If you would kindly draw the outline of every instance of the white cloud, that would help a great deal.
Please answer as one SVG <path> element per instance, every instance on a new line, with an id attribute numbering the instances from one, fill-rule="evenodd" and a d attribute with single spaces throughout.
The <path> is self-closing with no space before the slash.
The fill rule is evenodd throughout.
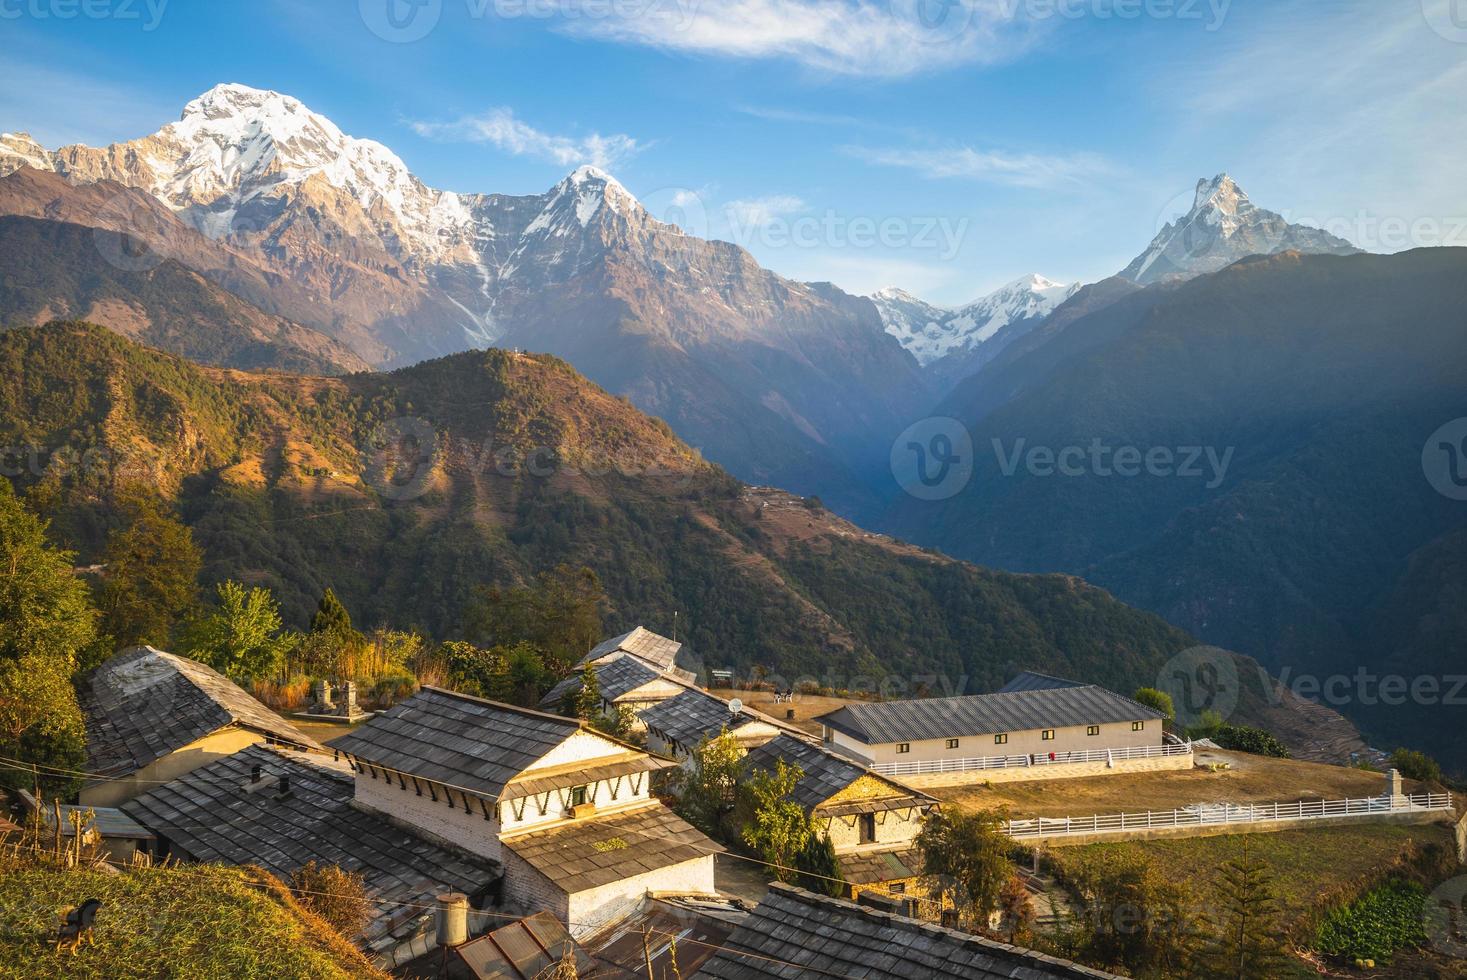
<path id="1" fill-rule="evenodd" d="M 496 107 L 476 116 L 466 116 L 451 122 L 415 122 L 410 125 L 419 135 L 436 139 L 487 143 L 514 155 L 532 156 L 566 166 L 588 164 L 607 169 L 641 151 L 645 146 L 632 137 L 622 134 L 605 135 L 593 133 L 577 138 L 546 133 L 522 121 L 508 107 Z"/>
<path id="2" fill-rule="evenodd" d="M 962 64 L 1001 61 L 1027 48 L 1037 22 L 1019 16 L 1019 4 L 1011 0 L 720 0 L 708 4 L 689 0 L 643 0 L 626 5 L 612 5 L 616 12 L 608 15 L 603 0 L 584 0 L 585 12 L 576 0 L 565 0 L 579 13 L 560 27 L 566 33 L 609 41 L 644 45 L 677 52 L 754 59 L 784 58 L 827 73 L 895 77 Z"/>
<path id="3" fill-rule="evenodd" d="M 772 195 L 753 199 L 741 199 L 728 202 L 724 209 L 731 225 L 737 229 L 749 229 L 767 226 L 784 216 L 805 210 L 807 206 L 802 199 L 789 195 Z"/>
<path id="4" fill-rule="evenodd" d="M 1089 153 L 1050 155 L 1028 153 L 1016 154 L 965 147 L 934 149 L 873 148 L 851 146 L 842 148 L 845 153 L 873 164 L 910 169 L 928 178 L 960 178 L 1016 187 L 1053 189 L 1084 184 L 1096 178 L 1114 175 L 1114 167 L 1102 157 Z"/>

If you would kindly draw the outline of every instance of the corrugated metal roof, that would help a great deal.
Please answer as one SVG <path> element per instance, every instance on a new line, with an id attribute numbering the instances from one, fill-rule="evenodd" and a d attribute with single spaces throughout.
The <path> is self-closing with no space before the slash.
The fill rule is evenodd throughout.
<path id="1" fill-rule="evenodd" d="M 391 903 L 432 906 L 436 895 L 448 888 L 472 895 L 482 892 L 503 873 L 496 862 L 471 856 L 425 840 L 382 817 L 353 807 L 354 781 L 348 766 L 324 758 L 254 745 L 161 786 L 121 806 L 125 814 L 188 852 L 197 861 L 235 865 L 256 864 L 282 880 L 312 860 L 362 874 L 374 917 L 362 934 L 369 945 L 396 934 L 411 934 L 424 914 Z M 289 794 L 281 799 L 278 788 L 280 776 L 289 779 Z M 251 783 L 252 768 L 261 766 L 262 782 Z"/>
<path id="2" fill-rule="evenodd" d="M 867 980 L 1000 980 L 1056 978 L 1060 980 L 1117 980 L 1111 975 L 1039 953 L 926 923 L 774 882 L 764 900 L 695 976 L 701 980 L 752 980 L 800 977 L 802 967 L 812 975 L 858 976 Z"/>
<path id="3" fill-rule="evenodd" d="M 430 687 L 425 688 L 332 743 L 332 748 L 373 765 L 496 798 L 511 779 L 581 729 L 579 721 Z"/>
<path id="4" fill-rule="evenodd" d="M 724 851 L 722 847 L 685 822 L 660 802 L 631 811 L 582 819 L 551 829 L 503 838 L 501 843 L 567 893 L 575 893 Z"/>
<path id="5" fill-rule="evenodd" d="M 1052 688 L 961 697 L 850 704 L 814 719 L 867 744 L 880 744 L 1163 718 L 1163 714 L 1097 685 L 1077 687 Z"/>
<path id="6" fill-rule="evenodd" d="M 619 651 L 638 657 L 662 670 L 669 670 L 675 667 L 677 658 L 684 648 L 683 644 L 646 629 L 640 625 L 628 632 L 604 641 L 592 649 L 576 666 L 583 666 Z"/>
<path id="7" fill-rule="evenodd" d="M 566 930 L 551 913 L 543 911 L 455 947 L 453 951 L 479 980 L 533 980 L 560 963 L 566 951 L 574 957 L 578 974 L 585 975 L 592 965 L 590 957 L 577 945 Z"/>
<path id="8" fill-rule="evenodd" d="M 1021 691 L 1054 689 L 1059 688 L 1084 687 L 1086 684 L 1033 671 L 1023 671 L 1015 676 L 995 693 L 1011 693 Z"/>
<path id="9" fill-rule="evenodd" d="M 114 777 L 129 774 L 205 736 L 232 724 L 296 746 L 320 749 L 320 745 L 222 675 L 202 663 L 149 647 L 136 647 L 118 653 L 90 673 L 82 684 L 81 699 L 86 721 L 88 771 Z"/>

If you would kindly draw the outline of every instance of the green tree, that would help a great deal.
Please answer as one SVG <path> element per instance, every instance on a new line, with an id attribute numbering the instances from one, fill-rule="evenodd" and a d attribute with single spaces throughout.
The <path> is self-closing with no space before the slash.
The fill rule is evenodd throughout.
<path id="1" fill-rule="evenodd" d="M 268 589 L 261 587 L 249 589 L 234 581 L 225 581 L 216 586 L 217 607 L 201 619 L 188 632 L 190 655 L 237 680 L 252 680 L 280 674 L 288 640 L 281 635 L 282 622 L 276 602 Z"/>
<path id="2" fill-rule="evenodd" d="M 16 498 L 9 482 L 0 478 L 0 755 L 36 765 L 77 770 L 84 764 L 84 728 L 72 681 L 79 651 L 95 640 L 96 618 L 85 583 L 73 575 L 73 554 L 55 549 L 46 541 L 46 524 L 27 511 Z M 27 774 L 0 766 L 0 785 L 29 788 L 35 781 Z M 76 781 L 64 776 L 40 779 L 44 788 L 54 792 L 68 792 Z"/>
<path id="3" fill-rule="evenodd" d="M 991 914 L 997 907 L 1004 884 L 1015 872 L 1008 856 L 1012 843 L 1002 830 L 1003 817 L 994 811 L 968 811 L 945 809 L 929 814 L 915 842 L 922 864 L 922 872 L 974 922 L 985 928 Z"/>
<path id="4" fill-rule="evenodd" d="M 797 873 L 795 879 L 797 885 L 810 891 L 835 897 L 843 897 L 846 892 L 846 884 L 837 857 L 834 844 L 828 834 L 816 833 L 813 828 L 808 839 L 796 856 L 794 862 Z"/>
<path id="5" fill-rule="evenodd" d="M 1120 852 L 1105 852 L 1079 878 L 1087 899 L 1086 911 L 1091 930 L 1082 948 L 1082 959 L 1110 968 L 1120 967 L 1134 975 L 1187 976 L 1198 930 L 1187 891 L 1137 855 Z"/>
<path id="6" fill-rule="evenodd" d="M 1218 727 L 1210 736 L 1221 748 L 1286 759 L 1290 757 L 1288 749 L 1272 734 L 1262 729 L 1224 724 Z"/>
<path id="7" fill-rule="evenodd" d="M 569 713 L 583 720 L 590 721 L 603 715 L 598 675 L 593 665 L 588 664 L 582 671 L 579 689 L 568 693 Z"/>
<path id="8" fill-rule="evenodd" d="M 687 774 L 682 779 L 674 809 L 685 819 L 704 832 L 716 837 L 723 837 L 723 821 L 735 803 L 736 788 L 743 773 L 745 752 L 725 729 L 716 737 L 703 739 L 691 752 L 691 765 Z"/>
<path id="9" fill-rule="evenodd" d="M 1221 864 L 1217 887 L 1218 937 L 1201 952 L 1201 974 L 1221 980 L 1266 980 L 1279 974 L 1288 960 L 1283 924 L 1283 909 L 1277 898 L 1271 870 L 1264 862 L 1249 856 L 1247 835 L 1242 835 L 1241 856 Z"/>
<path id="10" fill-rule="evenodd" d="M 1398 747 L 1390 756 L 1390 766 L 1398 770 L 1403 777 L 1427 783 L 1442 783 L 1442 771 L 1440 766 L 1434 759 L 1422 752 Z"/>
<path id="11" fill-rule="evenodd" d="M 764 860 L 773 866 L 773 873 L 778 880 L 788 882 L 794 877 L 795 858 L 805 847 L 813 833 L 809 819 L 802 808 L 790 799 L 793 789 L 803 775 L 803 770 L 778 758 L 774 771 L 758 769 L 741 780 L 738 788 L 741 835 L 744 842 L 757 851 Z"/>
<path id="12" fill-rule="evenodd" d="M 198 597 L 198 577 L 203 558 L 189 528 L 166 511 L 160 499 L 140 491 L 119 502 L 125 523 L 108 535 L 103 557 L 106 569 L 99 602 L 103 630 L 118 648 L 149 644 L 166 648 L 175 628 L 195 610 Z"/>
<path id="13" fill-rule="evenodd" d="M 333 633 L 343 636 L 355 633 L 349 613 L 331 588 L 327 586 L 310 623 L 310 631 L 314 633 Z"/>
<path id="14" fill-rule="evenodd" d="M 1166 722 L 1170 723 L 1175 720 L 1175 710 L 1173 701 L 1169 693 L 1150 687 L 1142 687 L 1136 691 L 1133 700 L 1145 706 L 1153 708 L 1163 714 Z"/>
<path id="15" fill-rule="evenodd" d="M 311 620 L 309 633 L 299 648 L 303 672 L 311 676 L 329 676 L 354 679 L 369 648 L 366 638 L 353 627 L 351 617 L 332 589 L 327 587 Z"/>
<path id="16" fill-rule="evenodd" d="M 543 651 L 543 661 L 554 677 L 564 676 L 601 638 L 601 608 L 605 600 L 600 581 L 592 570 L 562 564 L 538 576 L 534 586 L 514 588 L 496 586 L 481 589 L 465 610 L 465 635 L 469 640 L 486 647 L 531 643 Z"/>

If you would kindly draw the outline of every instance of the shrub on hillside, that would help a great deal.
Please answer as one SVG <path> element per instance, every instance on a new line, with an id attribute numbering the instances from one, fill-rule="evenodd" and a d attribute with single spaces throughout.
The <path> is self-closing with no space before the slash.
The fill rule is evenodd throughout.
<path id="1" fill-rule="evenodd" d="M 1210 738 L 1221 748 L 1280 758 L 1290 758 L 1290 754 L 1286 747 L 1272 734 L 1260 729 L 1243 726 L 1223 725 L 1218 727 Z"/>
<path id="2" fill-rule="evenodd" d="M 1440 765 L 1428 755 L 1419 751 L 1399 748 L 1390 757 L 1390 767 L 1397 769 L 1404 778 L 1431 783 L 1440 783 L 1442 779 L 1442 771 Z"/>

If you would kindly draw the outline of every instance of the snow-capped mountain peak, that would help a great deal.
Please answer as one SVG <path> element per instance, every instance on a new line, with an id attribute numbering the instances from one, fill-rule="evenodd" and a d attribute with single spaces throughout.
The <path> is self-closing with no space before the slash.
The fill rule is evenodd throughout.
<path id="1" fill-rule="evenodd" d="M 1030 274 L 1015 280 L 995 291 L 956 309 L 935 307 L 894 286 L 881 290 L 869 297 L 880 312 L 887 332 L 893 336 L 925 366 L 950 355 L 972 351 L 1003 333 L 1016 336 L 1009 328 L 1038 322 L 1079 288 L 1080 283 L 1068 284 L 1060 283 L 1038 274 Z"/>
<path id="2" fill-rule="evenodd" d="M 1183 279 L 1220 270 L 1246 256 L 1292 250 L 1315 253 L 1348 254 L 1359 250 L 1346 241 L 1321 230 L 1287 222 L 1280 214 L 1258 207 L 1226 172 L 1197 182 L 1192 206 L 1188 213 L 1164 225 L 1147 248 L 1119 275 L 1143 285 L 1165 280 Z"/>

